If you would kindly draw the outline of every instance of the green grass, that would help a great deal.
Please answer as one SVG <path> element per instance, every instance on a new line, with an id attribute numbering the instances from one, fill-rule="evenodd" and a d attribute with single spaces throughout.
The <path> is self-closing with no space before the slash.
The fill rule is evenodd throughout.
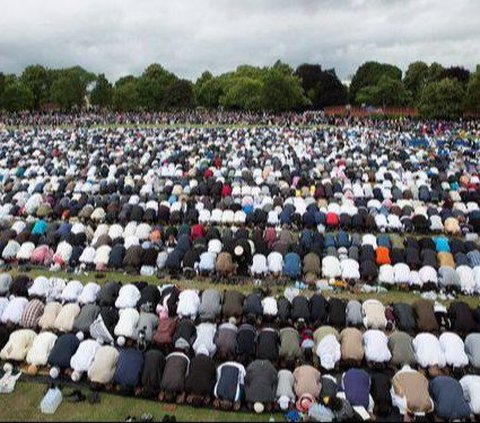
<path id="1" fill-rule="evenodd" d="M 15 391 L 11 394 L 2 396 L 0 411 L 0 421 L 124 421 L 127 416 L 135 416 L 139 422 L 142 413 L 149 413 L 154 417 L 154 421 L 161 421 L 165 414 L 175 415 L 177 421 L 204 421 L 219 422 L 223 421 L 260 422 L 270 420 L 271 414 L 258 415 L 244 412 L 234 413 L 220 412 L 210 408 L 204 408 L 200 409 L 184 406 L 169 405 L 147 400 L 100 393 L 101 403 L 96 405 L 91 405 L 87 402 L 74 404 L 63 401 L 54 415 L 46 415 L 41 413 L 39 407 L 46 385 L 26 382 L 18 382 Z M 279 413 L 274 416 L 276 421 L 283 421 L 283 417 Z M 62 393 L 68 393 L 72 390 L 67 388 Z"/>
<path id="2" fill-rule="evenodd" d="M 124 283 L 130 283 L 142 281 L 157 285 L 172 283 L 184 289 L 189 289 L 204 290 L 210 288 L 221 290 L 235 289 L 246 294 L 251 293 L 253 289 L 252 278 L 247 278 L 242 282 L 234 284 L 218 283 L 212 283 L 210 280 L 197 278 L 193 279 L 181 279 L 159 278 L 155 276 L 142 276 L 137 274 L 133 274 L 118 272 L 87 272 L 76 274 L 67 273 L 62 271 L 56 272 L 51 272 L 46 269 L 33 269 L 23 273 L 20 269 L 14 268 L 9 272 L 14 276 L 22 273 L 27 274 L 32 278 L 40 276 L 46 276 L 57 277 L 70 280 L 78 280 L 85 284 L 92 281 L 102 285 L 109 281 L 118 281 Z M 401 291 L 394 288 L 386 292 L 382 293 L 354 293 L 344 290 L 337 289 L 333 291 L 328 291 L 323 294 L 327 297 L 334 297 L 347 300 L 352 299 L 357 299 L 361 301 L 371 298 L 379 300 L 385 304 L 395 302 L 402 302 L 411 303 L 420 298 L 419 294 L 411 292 Z M 480 306 L 480 296 L 471 296 L 459 295 L 456 300 L 463 301 L 475 308 Z M 284 290 L 284 286 L 280 285 L 270 284 L 270 287 L 272 295 L 278 295 L 282 294 Z M 310 296 L 315 291 L 307 290 L 304 295 Z M 451 301 L 447 300 L 441 302 L 448 306 Z M 95 276 L 100 274 L 105 276 L 97 279 Z"/>

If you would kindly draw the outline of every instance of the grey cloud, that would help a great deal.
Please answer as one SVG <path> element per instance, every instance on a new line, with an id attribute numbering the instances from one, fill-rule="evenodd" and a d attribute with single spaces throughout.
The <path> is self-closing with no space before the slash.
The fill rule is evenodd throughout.
<path id="1" fill-rule="evenodd" d="M 2 0 L 0 51 L 0 69 L 5 72 L 20 72 L 26 64 L 40 63 L 53 67 L 79 64 L 95 72 L 105 72 L 111 80 L 128 73 L 139 74 L 148 63 L 158 62 L 184 77 L 195 78 L 206 68 L 217 74 L 229 70 L 242 63 L 269 65 L 279 58 L 295 66 L 303 62 L 317 62 L 326 67 L 335 67 L 341 78 L 347 79 L 364 60 L 379 60 L 396 64 L 405 69 L 413 60 L 438 61 L 446 65 L 460 64 L 472 69 L 480 60 L 480 29 L 478 21 L 480 2 L 475 0 L 380 0 L 178 0 L 171 2 L 148 0 L 83 0 L 79 2 L 67 2 L 59 0 L 24 0 L 20 2 Z"/>

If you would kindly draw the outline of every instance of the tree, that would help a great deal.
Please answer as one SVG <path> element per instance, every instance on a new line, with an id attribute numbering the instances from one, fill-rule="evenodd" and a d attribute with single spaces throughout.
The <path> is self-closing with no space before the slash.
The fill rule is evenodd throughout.
<path id="1" fill-rule="evenodd" d="M 321 109 L 328 106 L 339 105 L 345 105 L 348 101 L 348 90 L 341 82 L 338 78 L 334 69 L 323 70 L 321 66 L 317 64 L 301 64 L 294 73 L 299 77 L 306 95 L 310 101 L 312 109 Z"/>
<path id="2" fill-rule="evenodd" d="M 25 67 L 20 79 L 31 91 L 33 96 L 33 108 L 36 110 L 40 109 L 42 104 L 48 101 L 50 87 L 52 82 L 50 72 L 43 66 L 38 64 Z"/>
<path id="3" fill-rule="evenodd" d="M 104 74 L 100 74 L 97 78 L 94 87 L 91 92 L 90 97 L 92 104 L 101 108 L 108 108 L 112 106 L 113 98 L 113 87 L 111 83 L 107 80 Z"/>
<path id="4" fill-rule="evenodd" d="M 260 110 L 262 107 L 262 90 L 263 86 L 262 82 L 258 79 L 251 78 L 251 77 L 242 76 L 233 78 L 232 79 L 225 88 L 225 93 L 219 98 L 219 104 L 227 108 L 241 110 Z"/>
<path id="5" fill-rule="evenodd" d="M 440 81 L 442 79 L 442 75 L 445 69 L 442 65 L 436 62 L 434 62 L 429 66 L 428 79 L 428 83 Z"/>
<path id="6" fill-rule="evenodd" d="M 219 78 L 211 78 L 213 79 L 206 80 L 200 85 L 196 85 L 196 97 L 199 105 L 204 107 L 211 108 L 215 108 L 219 106 L 219 102 L 220 98 L 224 93 L 223 84 Z"/>
<path id="7" fill-rule="evenodd" d="M 116 83 L 113 94 L 113 104 L 115 110 L 124 112 L 129 111 L 133 111 L 137 110 L 140 106 L 140 97 L 138 89 L 138 84 L 134 77 L 134 79 L 128 79 L 123 81 L 122 80 L 120 84 Z"/>
<path id="8" fill-rule="evenodd" d="M 0 110 L 4 109 L 3 108 L 3 97 L 6 85 L 6 77 L 4 73 L 0 72 Z"/>
<path id="9" fill-rule="evenodd" d="M 4 89 L 2 105 L 7 111 L 11 112 L 15 112 L 29 110 L 33 107 L 34 96 L 30 88 L 26 84 L 22 82 L 17 80 L 18 81 L 8 82 Z"/>
<path id="10" fill-rule="evenodd" d="M 162 109 L 165 103 L 164 99 L 166 90 L 169 85 L 178 78 L 172 73 L 166 70 L 160 64 L 152 64 L 147 67 L 138 81 L 138 88 L 142 106 L 148 110 L 157 111 Z"/>
<path id="11" fill-rule="evenodd" d="M 276 112 L 283 112 L 291 110 L 297 110 L 310 103 L 305 96 L 299 78 L 287 73 L 277 67 L 273 67 L 267 74 L 264 79 L 262 87 L 262 104 L 264 109 Z"/>
<path id="12" fill-rule="evenodd" d="M 475 113 L 480 114 L 480 65 L 477 65 L 475 72 L 472 73 L 466 89 L 466 102 L 465 100 L 466 111 Z"/>
<path id="13" fill-rule="evenodd" d="M 193 85 L 190 81 L 183 79 L 177 79 L 170 83 L 165 90 L 164 105 L 165 108 L 193 108 L 195 105 L 195 95 Z"/>
<path id="14" fill-rule="evenodd" d="M 422 116 L 429 118 L 433 118 L 452 119 L 461 116 L 463 109 L 464 90 L 461 83 L 458 80 L 445 78 L 439 81 L 429 83 L 422 91 L 419 106 L 419 110 Z"/>
<path id="15" fill-rule="evenodd" d="M 410 93 L 405 88 L 402 81 L 383 75 L 376 85 L 364 87 L 357 93 L 356 102 L 362 104 L 364 103 L 369 105 L 382 107 L 391 106 L 395 106 L 397 107 L 406 105 L 410 98 Z"/>
<path id="16" fill-rule="evenodd" d="M 406 89 L 411 92 L 414 103 L 416 103 L 419 97 L 420 93 L 429 81 L 429 66 L 425 62 L 421 61 L 417 61 L 410 64 L 405 74 L 404 81 L 403 81 Z"/>
<path id="17" fill-rule="evenodd" d="M 464 67 L 457 66 L 453 66 L 443 70 L 441 74 L 441 79 L 449 78 L 450 79 L 455 79 L 464 85 L 465 85 L 469 82 L 470 76 L 470 71 L 464 68 Z"/>
<path id="18" fill-rule="evenodd" d="M 55 71 L 54 76 L 54 81 L 51 87 L 51 99 L 56 103 L 64 110 L 70 111 L 73 108 L 82 108 L 84 105 L 87 92 L 87 87 L 95 78 L 94 74 L 88 72 L 79 66 Z"/>
<path id="19" fill-rule="evenodd" d="M 402 80 L 402 72 L 398 67 L 388 64 L 380 63 L 372 61 L 368 61 L 360 66 L 353 77 L 350 86 L 350 100 L 355 103 L 357 94 L 364 87 L 376 85 L 382 76 L 387 76 L 393 79 Z"/>

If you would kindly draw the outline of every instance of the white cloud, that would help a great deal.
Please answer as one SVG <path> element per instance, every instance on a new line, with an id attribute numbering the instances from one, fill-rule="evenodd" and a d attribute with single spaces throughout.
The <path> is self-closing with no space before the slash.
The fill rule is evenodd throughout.
<path id="1" fill-rule="evenodd" d="M 473 69 L 479 60 L 480 44 L 480 29 L 478 21 L 480 2 L 475 0 L 396 0 L 244 0 L 178 0 L 171 2 L 148 0 L 84 0 L 77 2 L 57 0 L 24 0 L 20 2 L 1 0 L 0 29 L 0 69 L 5 72 L 20 72 L 26 64 L 40 63 L 53 67 L 79 64 L 95 72 L 105 72 L 111 80 L 128 73 L 139 74 L 148 63 L 157 62 L 184 77 L 195 78 L 205 69 L 218 73 L 231 69 L 241 63 L 267 65 L 279 58 L 295 66 L 303 62 L 320 63 L 325 67 L 335 67 L 341 78 L 346 79 L 365 60 L 377 60 L 394 63 L 404 68 L 413 60 L 438 61 L 445 65 L 458 64 Z"/>

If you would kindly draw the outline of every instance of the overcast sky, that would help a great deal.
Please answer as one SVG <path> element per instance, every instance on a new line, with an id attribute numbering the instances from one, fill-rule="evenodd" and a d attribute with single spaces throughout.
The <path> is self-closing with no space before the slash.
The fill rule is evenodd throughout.
<path id="1" fill-rule="evenodd" d="M 445 65 L 460 64 L 472 69 L 480 62 L 480 0 L 192 0 L 0 0 L 0 71 L 19 73 L 27 64 L 40 63 L 50 67 L 60 67 L 78 64 L 97 73 L 103 72 L 112 80 L 129 73 L 138 74 L 150 63 L 158 62 L 182 77 L 194 79 L 206 68 L 216 74 L 232 69 L 239 64 L 269 65 L 278 58 L 295 66 L 304 62 L 319 63 L 326 67 L 335 67 L 341 79 L 347 80 L 361 63 L 367 60 L 377 60 L 398 64 L 403 70 L 413 60 L 437 61 Z"/>

